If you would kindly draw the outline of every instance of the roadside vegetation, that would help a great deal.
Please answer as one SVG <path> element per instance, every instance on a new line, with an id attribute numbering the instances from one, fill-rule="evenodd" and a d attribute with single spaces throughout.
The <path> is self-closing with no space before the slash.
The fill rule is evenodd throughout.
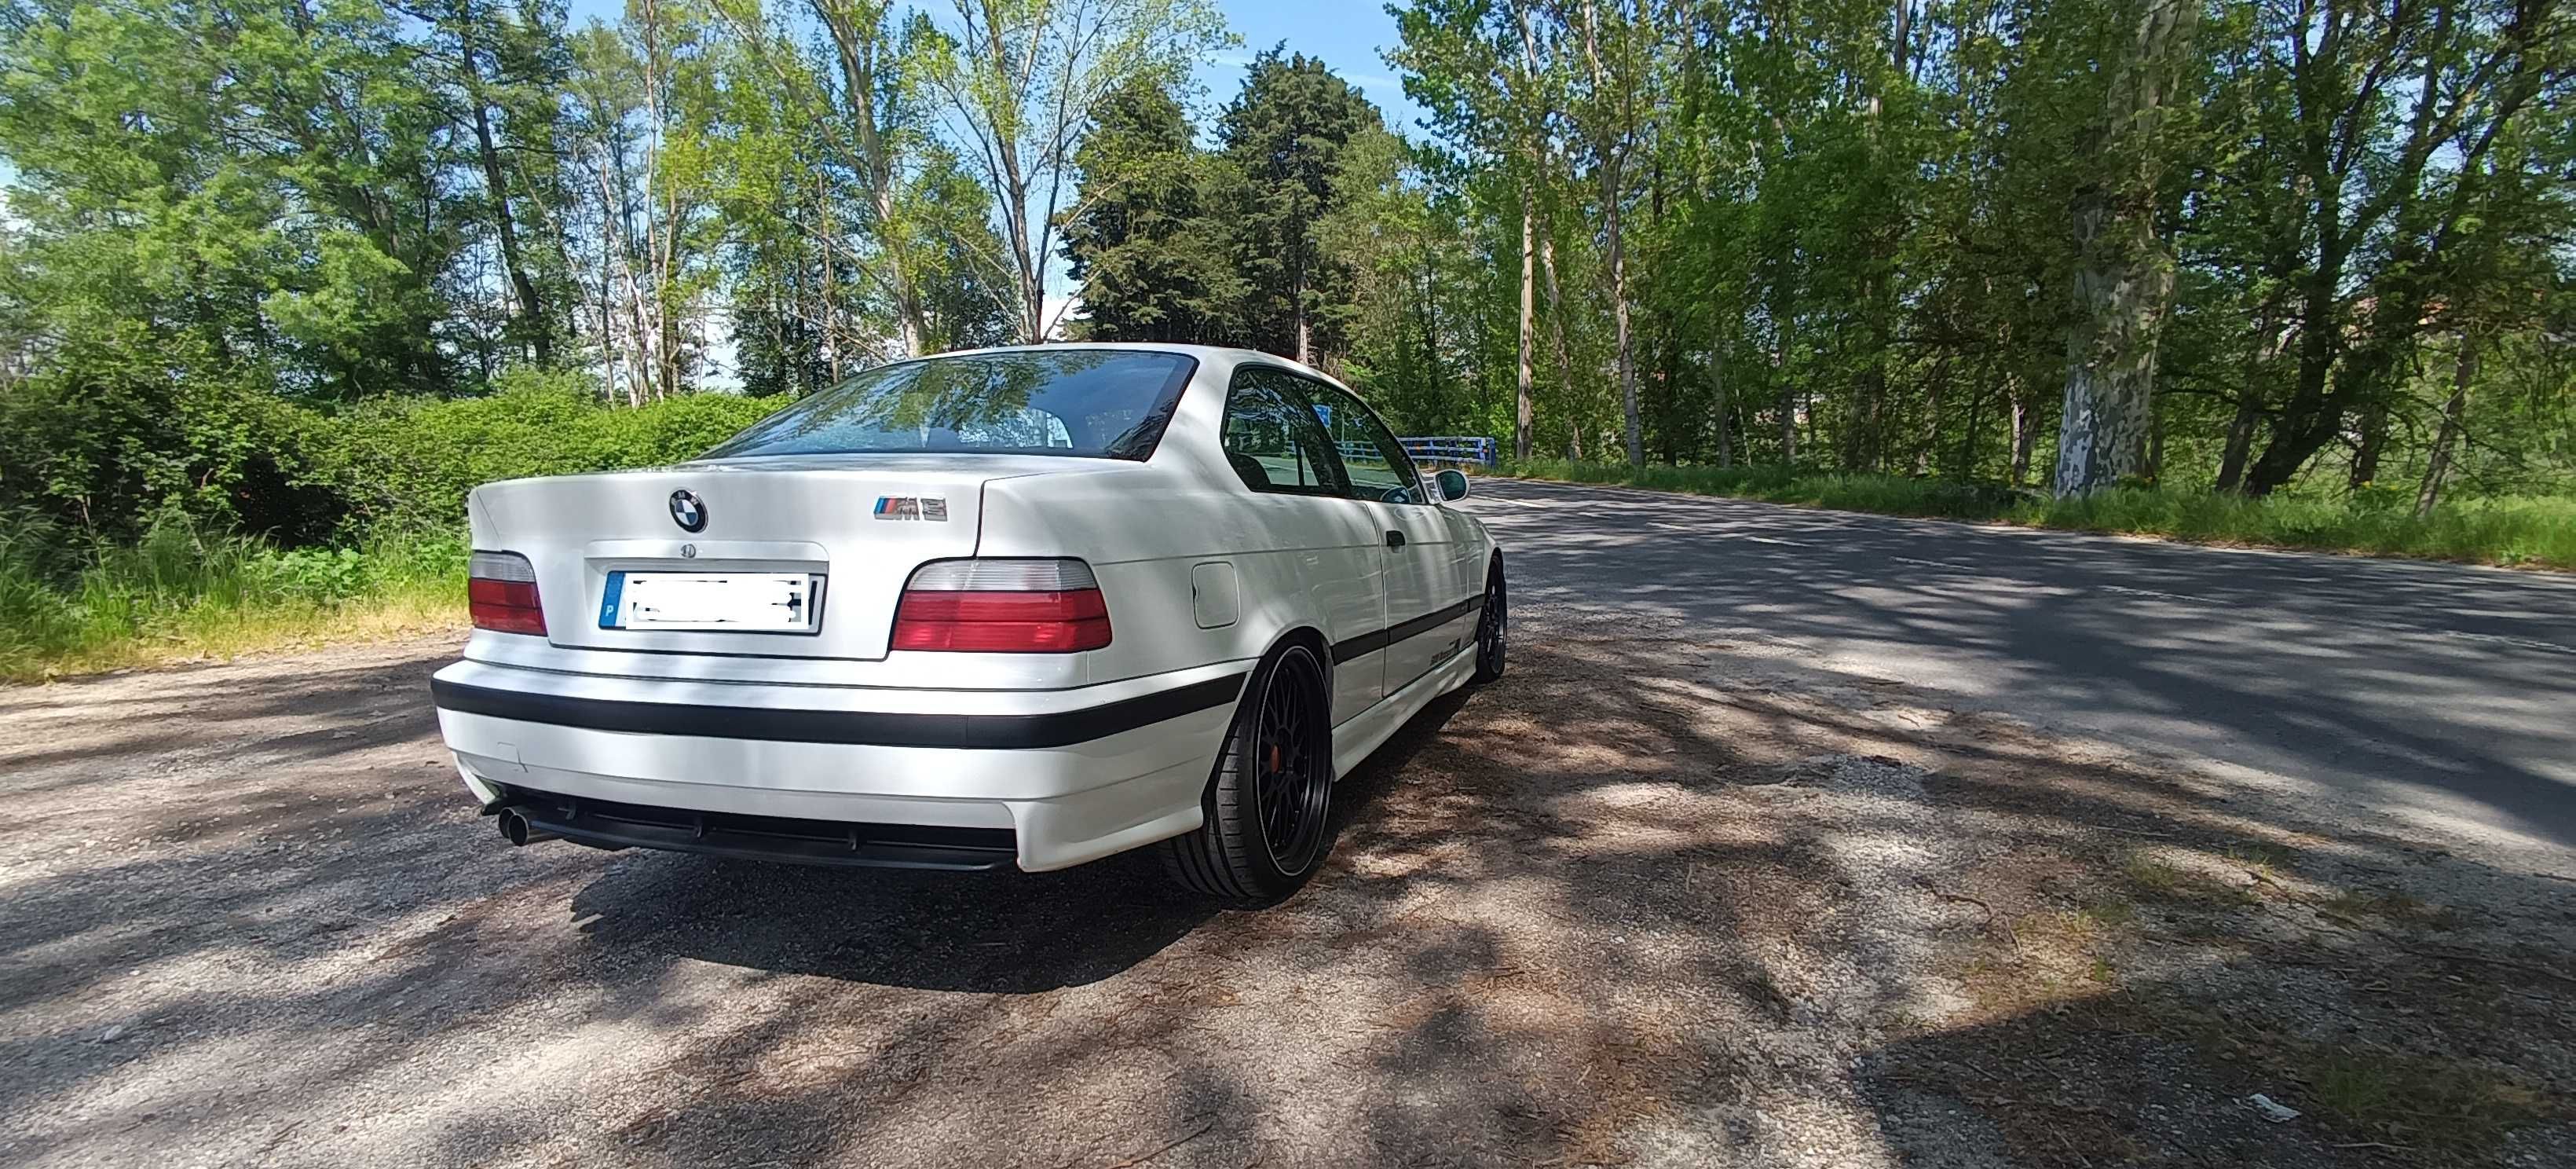
<path id="1" fill-rule="evenodd" d="M 2009 523 L 2062 530 L 2143 535 L 2207 544 L 2311 550 L 2576 570 L 2576 498 L 2513 496 L 2454 500 L 2419 516 L 2405 493 L 2367 487 L 2329 497 L 2284 494 L 2258 498 L 2232 493 L 2123 486 L 2063 499 L 1997 485 L 1875 475 L 1821 473 L 1775 466 L 1734 467 L 1607 464 L 1534 459 L 1505 466 L 1506 475 L 1569 483 L 1612 485 L 1893 515 Z"/>
<path id="2" fill-rule="evenodd" d="M 463 625 L 464 497 L 475 485 L 501 479 L 658 465 L 690 458 L 785 401 L 702 394 L 617 410 L 563 380 L 528 379 L 486 399 L 388 404 L 353 412 L 297 450 L 301 474 L 258 499 L 175 495 L 145 517 L 137 534 L 125 539 L 34 512 L 0 513 L 0 680 L 15 681 L 338 641 L 371 640 Z M 269 534 L 242 535 L 236 515 L 257 508 Z"/>
<path id="3" fill-rule="evenodd" d="M 46 569 L 53 557 L 28 544 L 46 537 L 42 528 L 6 532 L 0 551 L 0 680 L 15 681 L 346 640 L 374 640 L 461 625 L 465 548 L 461 535 L 391 537 L 346 547 L 282 549 L 258 539 L 204 529 L 184 512 L 166 512 L 136 545 L 95 549 L 65 568 Z"/>

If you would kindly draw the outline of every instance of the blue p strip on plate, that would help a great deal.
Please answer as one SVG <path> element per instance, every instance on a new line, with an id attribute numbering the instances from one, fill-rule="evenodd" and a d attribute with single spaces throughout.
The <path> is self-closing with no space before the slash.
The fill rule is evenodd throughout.
<path id="1" fill-rule="evenodd" d="M 616 621 L 619 611 L 624 575 L 624 571 L 616 571 L 609 574 L 604 592 L 598 625 L 604 629 L 617 628 Z"/>

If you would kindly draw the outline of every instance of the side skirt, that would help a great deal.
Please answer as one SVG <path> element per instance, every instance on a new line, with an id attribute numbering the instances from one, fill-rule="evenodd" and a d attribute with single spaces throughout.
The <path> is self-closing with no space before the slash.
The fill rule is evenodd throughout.
<path id="1" fill-rule="evenodd" d="M 1336 779 L 1347 775 L 1397 731 L 1434 700 L 1465 684 L 1474 675 L 1474 643 L 1469 641 L 1420 678 L 1334 729 L 1334 764 Z"/>

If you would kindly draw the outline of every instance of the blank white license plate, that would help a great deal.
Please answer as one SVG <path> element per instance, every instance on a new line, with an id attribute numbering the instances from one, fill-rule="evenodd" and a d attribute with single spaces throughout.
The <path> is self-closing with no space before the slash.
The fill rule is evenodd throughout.
<path id="1" fill-rule="evenodd" d="M 689 573 L 616 571 L 609 575 L 600 612 L 601 629 L 721 630 L 757 632 L 810 633 L 816 631 L 824 577 L 801 573 Z"/>

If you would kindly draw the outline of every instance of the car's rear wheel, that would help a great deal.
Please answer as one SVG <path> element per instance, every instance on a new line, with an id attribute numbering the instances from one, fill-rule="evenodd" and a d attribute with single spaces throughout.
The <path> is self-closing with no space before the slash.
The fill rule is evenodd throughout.
<path id="1" fill-rule="evenodd" d="M 1329 690 L 1321 658 L 1306 644 L 1290 644 L 1274 652 L 1248 683 L 1203 799 L 1204 826 L 1160 845 L 1169 871 L 1185 887 L 1243 905 L 1265 905 L 1293 893 L 1319 866 L 1331 845 L 1330 798 L 1334 780 L 1330 747 Z"/>
<path id="2" fill-rule="evenodd" d="M 1488 580 L 1479 616 L 1475 644 L 1476 668 L 1471 681 L 1478 683 L 1490 682 L 1500 678 L 1506 667 L 1508 632 L 1507 596 L 1502 563 L 1498 556 L 1490 565 Z"/>

